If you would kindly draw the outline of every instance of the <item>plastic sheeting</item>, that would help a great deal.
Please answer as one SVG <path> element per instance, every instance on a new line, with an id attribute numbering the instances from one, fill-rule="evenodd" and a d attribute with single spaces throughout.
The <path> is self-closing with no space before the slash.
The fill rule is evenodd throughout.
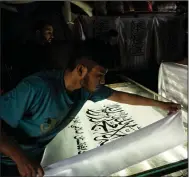
<path id="1" fill-rule="evenodd" d="M 131 16 L 100 16 L 92 17 L 82 16 L 78 19 L 76 24 L 80 32 L 80 39 L 94 38 L 98 35 L 113 29 L 118 31 L 118 38 L 117 45 L 119 46 L 121 59 L 120 60 L 120 68 L 129 70 L 134 71 L 143 70 L 147 69 L 155 64 L 159 64 L 163 61 L 177 61 L 183 59 L 184 53 L 184 15 L 177 16 L 173 13 L 171 14 L 140 14 L 136 17 Z"/>
<path id="2" fill-rule="evenodd" d="M 141 17 L 137 18 L 132 17 L 126 18 L 128 17 L 118 17 L 98 16 L 94 17 L 80 16 L 76 21 L 76 26 L 78 26 L 81 40 L 82 39 L 94 38 L 103 33 L 113 29 L 118 31 L 118 39 L 117 44 L 120 48 L 121 62 L 120 60 L 121 65 L 118 67 L 135 70 L 147 68 L 152 57 L 152 42 L 153 22 L 153 18 L 150 16 Z M 115 58 L 116 61 L 119 58 Z"/>
<path id="3" fill-rule="evenodd" d="M 135 132 L 124 137 L 113 141 L 102 146 L 73 157 L 64 160 L 56 163 L 45 168 L 45 176 L 107 176 L 125 168 L 140 162 L 153 156 L 165 151 L 178 145 L 186 141 L 180 117 L 180 111 L 177 114 L 171 115 L 152 124 Z"/>
<path id="4" fill-rule="evenodd" d="M 120 49 L 121 61 L 121 65 L 118 67 L 125 68 L 135 70 L 141 69 L 145 69 L 149 64 L 151 57 L 152 59 L 152 54 L 151 50 L 152 46 L 152 33 L 153 19 L 151 16 L 147 16 L 138 18 L 128 17 L 130 18 L 124 17 L 113 17 L 103 16 L 93 17 L 81 16 L 77 21 L 76 25 L 78 26 L 80 33 L 80 37 L 82 40 L 85 39 L 97 37 L 99 35 L 109 31 L 109 30 L 113 29 L 118 31 L 118 39 L 117 44 Z M 115 58 L 115 60 L 120 60 L 119 58 Z"/>
<path id="5" fill-rule="evenodd" d="M 119 42 L 121 58 L 121 67 L 128 70 L 142 70 L 148 68 L 151 62 L 152 54 L 152 50 L 153 42 L 152 44 L 153 23 L 153 18 L 150 16 L 144 16 L 146 17 L 131 18 L 121 17 L 123 18 L 118 18 L 116 22 L 117 28 L 118 33 L 119 31 Z"/>
<path id="6" fill-rule="evenodd" d="M 156 61 L 159 65 L 162 61 L 169 62 L 178 61 L 183 59 L 184 57 L 184 40 L 185 35 L 184 22 L 184 15 L 179 16 L 171 15 L 156 15 L 154 18 L 155 41 L 155 49 L 154 47 L 155 53 L 155 57 Z"/>

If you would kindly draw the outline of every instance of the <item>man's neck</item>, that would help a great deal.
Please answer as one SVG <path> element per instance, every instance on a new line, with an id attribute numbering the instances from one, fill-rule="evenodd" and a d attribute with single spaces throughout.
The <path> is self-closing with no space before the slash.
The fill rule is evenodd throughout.
<path id="1" fill-rule="evenodd" d="M 67 70 L 66 70 L 64 74 L 64 79 L 65 87 L 68 92 L 72 92 L 77 89 L 81 89 L 77 86 L 78 84 L 78 83 L 74 76 L 73 77 L 73 73 L 71 71 Z"/>

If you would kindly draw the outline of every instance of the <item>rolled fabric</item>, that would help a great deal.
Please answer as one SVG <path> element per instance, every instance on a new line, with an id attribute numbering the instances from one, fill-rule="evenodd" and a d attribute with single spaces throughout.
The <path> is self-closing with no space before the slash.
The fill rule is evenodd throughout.
<path id="1" fill-rule="evenodd" d="M 107 176 L 119 171 L 132 165 L 136 164 L 140 162 L 174 147 L 183 143 L 187 140 L 183 128 L 181 116 L 181 111 L 177 112 L 177 113 L 170 115 L 135 132 L 116 140 L 94 149 L 88 151 L 80 155 L 75 156 L 56 163 L 48 166 L 44 168 L 45 176 Z"/>

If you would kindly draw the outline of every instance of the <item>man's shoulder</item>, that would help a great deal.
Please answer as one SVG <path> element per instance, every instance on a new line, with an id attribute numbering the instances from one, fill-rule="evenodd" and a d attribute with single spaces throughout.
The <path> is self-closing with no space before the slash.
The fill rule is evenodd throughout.
<path id="1" fill-rule="evenodd" d="M 23 79 L 24 82 L 28 82 L 39 87 L 46 86 L 48 85 L 50 81 L 61 81 L 62 78 L 63 80 L 63 76 L 64 72 L 60 70 L 51 70 L 47 71 L 43 71 L 35 73 Z"/>
<path id="2" fill-rule="evenodd" d="M 46 83 L 45 82 L 40 76 L 35 75 L 31 75 L 25 78 L 20 82 L 25 83 L 31 87 L 35 89 L 44 89 L 46 87 Z"/>

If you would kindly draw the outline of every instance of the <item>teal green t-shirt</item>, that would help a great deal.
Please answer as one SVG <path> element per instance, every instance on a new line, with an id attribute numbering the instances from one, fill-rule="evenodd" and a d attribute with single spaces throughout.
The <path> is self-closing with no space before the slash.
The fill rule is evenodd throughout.
<path id="1" fill-rule="evenodd" d="M 64 128 L 73 120 L 75 116 L 82 107 L 87 100 L 89 99 L 95 102 L 108 98 L 112 94 L 113 90 L 103 85 L 98 91 L 91 95 L 86 90 L 82 89 L 75 90 L 71 95 L 68 95 L 64 85 L 64 71 L 44 71 L 32 75 L 24 79 L 11 91 L 1 96 L 0 97 L 0 118 L 6 122 L 5 131 L 8 132 L 8 135 L 13 137 L 29 156 L 33 157 L 37 156 L 44 150 L 46 145 Z M 1 163 L 15 164 L 12 160 L 5 155 L 1 154 Z"/>

